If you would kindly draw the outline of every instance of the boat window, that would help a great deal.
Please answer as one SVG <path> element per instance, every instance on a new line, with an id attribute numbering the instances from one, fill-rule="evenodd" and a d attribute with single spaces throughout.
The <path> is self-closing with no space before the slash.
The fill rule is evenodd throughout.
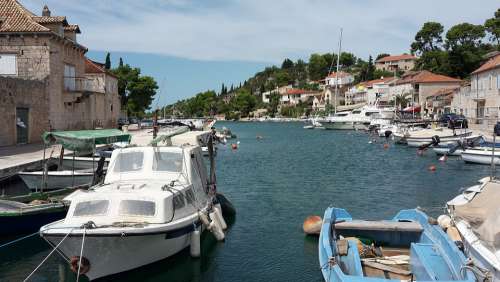
<path id="1" fill-rule="evenodd" d="M 185 192 L 186 196 L 187 203 L 190 204 L 194 202 L 195 200 L 194 191 L 193 193 L 192 189 L 190 189 Z"/>
<path id="2" fill-rule="evenodd" d="M 102 215 L 106 214 L 109 205 L 109 201 L 105 200 L 95 200 L 91 201 L 79 202 L 76 206 L 74 211 L 73 216 L 81 216 L 98 215 Z"/>
<path id="3" fill-rule="evenodd" d="M 373 112 L 367 112 L 366 111 L 365 116 L 371 116 L 371 115 L 376 113 Z"/>
<path id="4" fill-rule="evenodd" d="M 347 113 L 337 113 L 336 116 L 346 116 L 349 114 Z"/>
<path id="5" fill-rule="evenodd" d="M 356 111 L 351 112 L 354 114 L 359 114 L 362 112 L 358 110 Z"/>
<path id="6" fill-rule="evenodd" d="M 180 209 L 184 207 L 185 205 L 184 198 L 183 194 L 179 193 L 180 194 L 176 194 L 173 198 L 173 204 L 174 210 Z"/>
<path id="7" fill-rule="evenodd" d="M 182 169 L 182 155 L 181 153 L 173 152 L 160 152 L 158 151 L 154 153 L 153 168 L 154 171 L 161 171 L 180 172 Z"/>
<path id="8" fill-rule="evenodd" d="M 120 202 L 119 209 L 119 214 L 122 215 L 145 216 L 154 216 L 155 212 L 155 202 L 150 201 L 136 200 L 123 200 Z"/>
<path id="9" fill-rule="evenodd" d="M 143 163 L 143 159 L 144 157 L 143 152 L 127 152 L 125 153 L 120 153 L 117 157 L 116 162 L 114 168 L 114 172 L 123 172 L 138 171 L 142 169 Z"/>

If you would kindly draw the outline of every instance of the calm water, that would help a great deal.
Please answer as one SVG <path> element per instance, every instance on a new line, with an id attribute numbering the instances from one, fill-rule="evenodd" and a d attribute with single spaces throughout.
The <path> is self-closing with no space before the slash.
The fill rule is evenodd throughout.
<path id="1" fill-rule="evenodd" d="M 450 159 L 445 163 L 439 163 L 431 150 L 423 156 L 417 156 L 414 148 L 392 145 L 385 151 L 381 143 L 368 144 L 369 138 L 365 133 L 359 132 L 312 130 L 304 130 L 301 123 L 226 123 L 217 124 L 231 128 L 241 142 L 239 149 L 234 151 L 228 146 L 220 146 L 218 157 L 218 189 L 232 201 L 237 210 L 237 216 L 227 235 L 226 243 L 216 243 L 208 233 L 202 239 L 202 259 L 191 259 L 187 250 L 171 258 L 143 268 L 106 279 L 112 281 L 322 281 L 317 256 L 317 239 L 303 236 L 301 225 L 306 216 L 314 214 L 322 215 L 326 207 L 333 205 L 346 208 L 353 216 L 376 219 L 392 217 L 400 209 L 420 206 L 433 215 L 439 214 L 444 202 L 457 194 L 459 189 L 473 184 L 478 178 L 489 175 L 489 166 L 467 165 L 459 160 Z M 50 251 L 44 241 L 35 237 L 13 246 L 0 250 L 0 281 L 22 281 L 41 261 Z M 76 281 L 75 277 L 60 257 L 55 253 L 39 270 L 31 281 Z M 433 163 L 438 169 L 431 173 L 427 168 Z M 263 140 L 256 140 L 257 135 L 263 136 Z"/>

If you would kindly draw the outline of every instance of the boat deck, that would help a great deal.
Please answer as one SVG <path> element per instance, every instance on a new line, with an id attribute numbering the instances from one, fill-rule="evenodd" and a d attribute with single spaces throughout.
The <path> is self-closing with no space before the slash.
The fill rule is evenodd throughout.
<path id="1" fill-rule="evenodd" d="M 378 262 L 374 259 L 362 259 L 362 267 L 364 276 L 369 277 L 373 277 L 389 279 L 402 280 L 411 280 L 412 276 L 411 271 L 408 264 L 386 264 Z M 409 256 L 411 251 L 407 248 L 405 248 L 379 247 L 383 256 L 379 258 L 387 257 L 402 256 L 400 255 Z"/>

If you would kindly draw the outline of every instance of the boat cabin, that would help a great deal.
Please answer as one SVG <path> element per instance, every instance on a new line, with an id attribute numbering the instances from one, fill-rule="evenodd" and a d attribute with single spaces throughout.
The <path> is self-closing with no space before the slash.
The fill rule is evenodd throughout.
<path id="1" fill-rule="evenodd" d="M 199 146 L 184 146 L 182 147 L 135 147 L 120 149 L 113 151 L 104 184 L 94 187 L 87 191 L 78 191 L 66 198 L 72 202 L 64 222 L 73 225 L 83 224 L 92 220 L 97 225 L 111 225 L 118 222 L 123 223 L 167 223 L 196 212 L 200 207 L 205 205 L 208 199 L 207 192 L 207 185 L 208 181 L 206 169 Z"/>

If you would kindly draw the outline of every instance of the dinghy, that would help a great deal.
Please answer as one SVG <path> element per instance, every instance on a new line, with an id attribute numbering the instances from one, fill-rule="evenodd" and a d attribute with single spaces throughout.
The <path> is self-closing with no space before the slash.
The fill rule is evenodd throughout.
<path id="1" fill-rule="evenodd" d="M 431 225 L 427 216 L 419 210 L 401 210 L 392 220 L 376 221 L 353 220 L 350 214 L 344 209 L 330 207 L 325 212 L 319 240 L 319 263 L 325 281 L 334 282 L 347 282 L 364 281 L 371 282 L 392 280 L 393 281 L 475 281 L 473 274 L 466 267 L 467 263 L 465 257 L 457 247 L 437 225 Z"/>
<path id="2" fill-rule="evenodd" d="M 91 185 L 94 177 L 94 172 L 91 170 L 82 170 L 78 171 L 66 170 L 61 171 L 50 171 L 46 172 L 45 177 L 46 185 L 47 186 L 43 187 L 44 181 L 44 171 L 26 172 L 18 172 L 18 174 L 23 181 L 26 185 L 31 191 L 38 191 L 43 190 L 47 191 L 79 186 L 87 186 Z"/>
<path id="3" fill-rule="evenodd" d="M 66 198 L 72 202 L 65 219 L 43 226 L 40 230 L 41 236 L 70 262 L 74 272 L 85 275 L 91 280 L 140 267 L 169 257 L 190 246 L 191 255 L 196 257 L 200 255 L 200 233 L 204 230 L 210 230 L 218 240 L 223 240 L 225 236 L 223 230 L 227 228 L 216 196 L 213 152 L 209 149 L 211 166 L 209 178 L 206 170 L 200 147 L 196 145 L 200 136 L 188 131 L 187 136 L 195 140 L 187 142 L 185 137 L 179 136 L 180 144 L 169 138 L 166 143 L 174 146 L 157 146 L 161 137 L 152 141 L 153 146 L 118 149 L 113 152 L 104 183 L 88 190 L 75 192 Z M 212 141 L 208 140 L 208 148 L 212 148 Z"/>
<path id="4" fill-rule="evenodd" d="M 479 277 L 478 281 L 485 281 L 500 282 L 500 181 L 488 177 L 481 180 L 479 185 L 475 185 L 465 190 L 459 195 L 447 203 L 448 213 L 451 218 L 451 225 L 457 229 L 462 239 L 465 253 L 471 260 L 470 266 L 477 272 Z"/>

